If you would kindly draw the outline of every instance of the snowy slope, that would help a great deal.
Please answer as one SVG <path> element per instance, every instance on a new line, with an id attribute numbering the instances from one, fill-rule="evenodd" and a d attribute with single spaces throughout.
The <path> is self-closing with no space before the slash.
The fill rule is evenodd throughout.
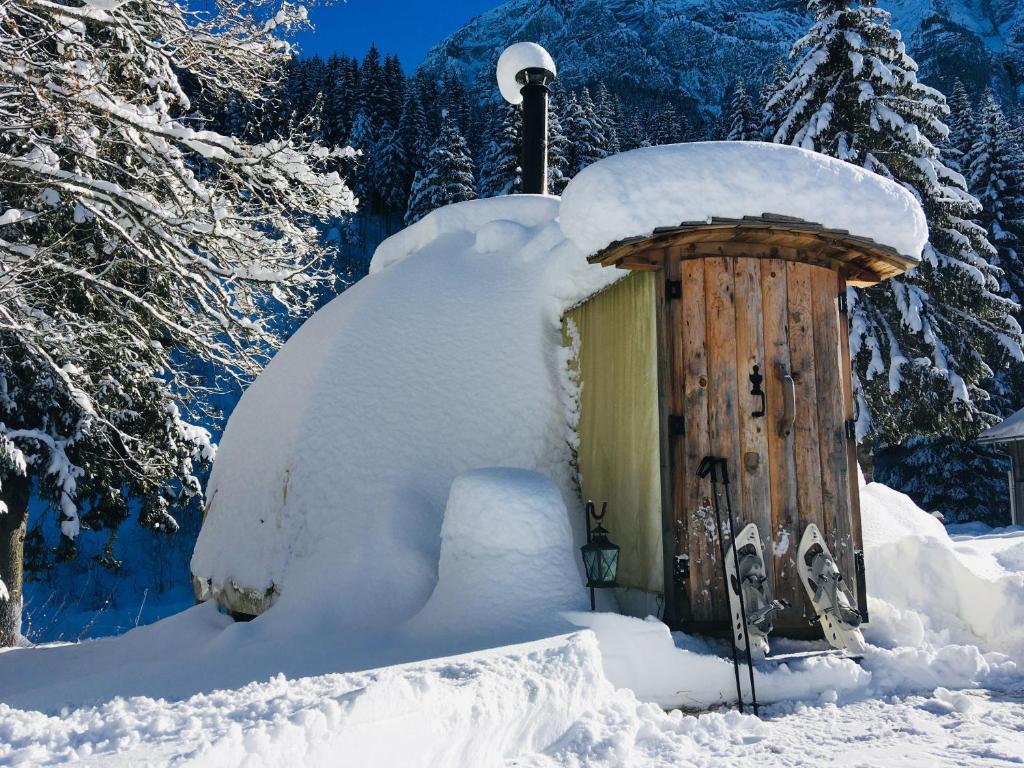
<path id="1" fill-rule="evenodd" d="M 628 99 L 649 96 L 693 99 L 700 108 L 717 107 L 728 84 L 740 79 L 757 86 L 765 72 L 807 28 L 802 0 L 614 0 L 511 0 L 474 19 L 430 51 L 421 68 L 434 75 L 451 66 L 487 94 L 498 54 L 509 44 L 523 40 L 538 41 L 552 53 L 559 67 L 560 81 L 569 88 L 600 80 Z M 892 11 L 896 23 L 921 67 L 925 81 L 947 88 L 958 75 L 977 88 L 990 82 L 1008 94 L 1019 86 L 1024 57 L 1024 12 L 1014 0 L 883 0 L 879 5 Z"/>

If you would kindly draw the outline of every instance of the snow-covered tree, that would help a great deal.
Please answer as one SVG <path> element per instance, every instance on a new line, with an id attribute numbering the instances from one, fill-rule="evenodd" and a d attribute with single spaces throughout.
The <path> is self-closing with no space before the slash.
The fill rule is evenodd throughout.
<path id="1" fill-rule="evenodd" d="M 949 101 L 949 116 L 945 119 L 950 131 L 940 146 L 944 160 L 953 169 L 962 172 L 966 172 L 963 160 L 975 139 L 975 107 L 962 81 L 956 79 Z"/>
<path id="2" fill-rule="evenodd" d="M 656 112 L 651 121 L 650 142 L 655 145 L 673 144 L 683 142 L 688 138 L 689 126 L 684 117 L 680 116 L 675 106 L 670 101 Z"/>
<path id="3" fill-rule="evenodd" d="M 971 125 L 971 137 L 962 156 L 962 165 L 971 191 L 983 205 L 977 220 L 989 233 L 997 252 L 994 262 L 1002 271 L 1000 278 L 1005 294 L 1019 305 L 1015 317 L 1018 323 L 1024 322 L 1024 312 L 1020 307 L 1024 299 L 1024 172 L 1024 155 L 1020 143 L 1020 134 L 1007 120 L 999 103 L 990 90 L 982 96 L 977 114 Z M 1014 365 L 1007 374 L 997 374 L 993 395 L 998 416 L 1006 416 L 1024 405 L 1024 367 Z"/>
<path id="4" fill-rule="evenodd" d="M 560 195 L 569 181 L 568 164 L 569 143 L 563 128 L 562 115 L 562 100 L 556 95 L 550 100 L 549 111 L 548 142 L 548 189 L 551 194 Z"/>
<path id="5" fill-rule="evenodd" d="M 480 163 L 480 194 L 484 197 L 491 197 L 512 194 L 521 189 L 522 115 L 519 105 L 504 104 L 498 115 L 499 119 L 494 121 L 495 126 Z"/>
<path id="6" fill-rule="evenodd" d="M 574 176 L 585 168 L 608 155 L 607 138 L 603 132 L 595 111 L 595 106 L 588 89 L 584 88 L 579 97 L 571 93 L 566 100 L 563 124 L 569 144 L 567 163 L 570 176 Z"/>
<path id="7" fill-rule="evenodd" d="M 756 117 L 754 108 L 745 86 L 742 81 L 738 81 L 735 85 L 732 92 L 732 98 L 724 118 L 727 129 L 725 139 L 729 141 L 752 141 L 759 140 L 761 131 L 760 121 Z"/>
<path id="8" fill-rule="evenodd" d="M 444 114 L 440 133 L 429 153 L 423 168 L 417 172 L 411 189 L 409 203 L 405 217 L 406 224 L 412 224 L 433 210 L 442 206 L 477 198 L 474 181 L 474 168 L 465 140 L 453 120 Z"/>
<path id="9" fill-rule="evenodd" d="M 759 106 L 761 111 L 760 120 L 760 140 L 765 141 L 772 141 L 780 123 L 789 110 L 790 106 L 787 99 L 775 97 L 790 80 L 790 68 L 784 60 L 778 59 L 765 81 L 760 92 Z"/>
<path id="10" fill-rule="evenodd" d="M 854 356 L 859 433 L 875 445 L 894 445 L 915 434 L 967 436 L 988 423 L 987 393 L 980 385 L 1011 358 L 1021 356 L 1019 328 L 1010 314 L 1014 304 L 1000 295 L 999 270 L 990 263 L 996 255 L 982 228 L 971 221 L 980 205 L 966 190 L 962 177 L 944 164 L 935 145 L 948 135 L 943 119 L 949 111 L 942 94 L 918 82 L 916 64 L 907 54 L 898 33 L 890 28 L 888 13 L 875 7 L 874 0 L 810 0 L 808 7 L 816 19 L 809 33 L 795 44 L 793 73 L 770 104 L 791 103 L 774 140 L 816 150 L 846 160 L 904 184 L 919 197 L 929 222 L 930 238 L 922 265 L 906 275 L 865 291 L 850 291 L 851 349 Z"/>
<path id="11" fill-rule="evenodd" d="M 257 145 L 201 128 L 183 84 L 223 103 L 263 104 L 291 53 L 278 35 L 305 21 L 301 7 L 221 2 L 216 12 L 193 13 L 183 4 L 138 0 L 130 3 L 9 1 L 3 5 L 0 51 L 0 435 L 0 645 L 11 645 L 19 633 L 22 546 L 30 491 L 55 505 L 66 542 L 76 538 L 85 519 L 127 516 L 129 498 L 141 506 L 141 522 L 162 531 L 177 527 L 169 508 L 181 496 L 200 494 L 195 468 L 214 456 L 209 433 L 195 424 L 196 401 L 217 383 L 196 380 L 180 362 L 186 358 L 207 360 L 227 376 L 245 380 L 254 374 L 279 341 L 279 324 L 267 319 L 305 311 L 311 271 L 324 252 L 314 222 L 354 209 L 354 197 L 337 175 L 319 169 L 333 160 L 329 151 L 295 134 Z"/>

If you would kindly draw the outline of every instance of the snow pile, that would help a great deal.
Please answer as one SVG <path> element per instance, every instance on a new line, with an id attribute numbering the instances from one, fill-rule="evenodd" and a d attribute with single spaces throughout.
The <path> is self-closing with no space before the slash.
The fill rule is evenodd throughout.
<path id="1" fill-rule="evenodd" d="M 622 238 L 653 233 L 654 228 L 721 217 L 736 218 L 773 213 L 795 217 L 888 245 L 907 257 L 918 260 L 929 236 L 925 217 L 914 196 L 899 184 L 842 161 L 791 146 L 750 142 L 710 142 L 651 147 L 615 155 L 580 171 L 563 193 L 560 215 L 563 232 L 585 253 L 593 253 Z"/>
<path id="2" fill-rule="evenodd" d="M 614 696 L 614 689 L 602 675 L 597 645 L 592 635 L 581 633 L 544 642 L 506 648 L 497 653 L 443 659 L 415 665 L 355 673 L 288 680 L 282 675 L 238 688 L 196 695 L 175 703 L 147 697 L 121 699 L 51 715 L 0 706 L 0 764 L 63 764 L 107 766 L 172 764 L 187 766 L 335 766 L 341 757 L 348 766 L 494 766 L 523 751 L 541 750 L 565 732 L 586 710 Z"/>
<path id="3" fill-rule="evenodd" d="M 591 629 L 598 639 L 604 673 L 613 685 L 630 690 L 642 701 L 655 703 L 664 708 L 705 709 L 722 703 L 735 701 L 735 679 L 731 660 L 723 654 L 727 649 L 707 645 L 700 640 L 677 633 L 674 638 L 665 624 L 654 618 L 643 620 L 615 614 L 582 612 L 567 615 L 574 624 Z M 872 675 L 847 660 L 826 656 L 809 658 L 755 670 L 755 683 L 759 701 L 816 700 L 864 690 L 870 682 Z M 745 695 L 749 697 L 749 685 L 745 676 L 741 681 Z"/>
<path id="4" fill-rule="evenodd" d="M 587 264 L 586 256 L 608 242 L 689 218 L 769 212 L 798 216 L 862 234 L 916 255 L 923 240 L 923 219 L 912 198 L 889 182 L 837 161 L 797 149 L 760 144 L 712 143 L 649 148 L 602 160 L 570 182 L 564 197 L 518 196 L 473 201 L 441 208 L 380 245 L 367 276 L 305 323 L 242 398 L 228 423 L 208 487 L 209 509 L 191 564 L 201 596 L 220 596 L 243 613 L 262 613 L 270 604 L 296 622 L 326 612 L 352 632 L 401 624 L 423 607 L 436 582 L 444 508 L 453 479 L 479 467 L 514 467 L 545 474 L 561 492 L 577 544 L 582 543 L 582 514 L 571 478 L 572 403 L 560 322 L 564 310 L 622 276 L 623 272 Z"/>
<path id="5" fill-rule="evenodd" d="M 900 645 L 940 647 L 951 644 L 975 646 L 985 652 L 1010 653 L 1024 664 L 1024 575 L 1018 567 L 1007 568 L 998 558 L 978 546 L 952 541 L 939 521 L 916 506 L 910 498 L 881 484 L 873 483 L 861 487 L 861 494 L 870 618 L 865 634 L 870 643 L 890 647 Z M 1013 566 L 1012 553 L 1005 562 Z M 1016 546 L 1024 546 L 1024 535 Z"/>
<path id="6" fill-rule="evenodd" d="M 515 105 L 522 103 L 521 85 L 517 80 L 517 75 L 523 70 L 533 68 L 544 69 L 556 76 L 556 66 L 550 54 L 541 46 L 532 42 L 521 42 L 512 45 L 505 49 L 498 59 L 496 74 L 499 89 L 504 99 L 509 103 Z"/>
<path id="7" fill-rule="evenodd" d="M 584 608 L 585 601 L 567 511 L 557 487 L 541 474 L 513 469 L 481 469 L 464 474 L 453 482 L 442 526 L 438 583 L 431 597 L 413 623 L 427 633 L 439 627 L 459 627 L 463 633 L 472 634 L 479 626 L 514 637 L 554 622 L 562 611 Z M 473 616 L 473 626 L 465 626 L 464 617 Z"/>

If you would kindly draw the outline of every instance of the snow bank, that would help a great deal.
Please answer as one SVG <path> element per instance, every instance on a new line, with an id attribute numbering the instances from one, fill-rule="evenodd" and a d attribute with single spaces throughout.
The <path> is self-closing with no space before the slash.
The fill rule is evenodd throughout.
<path id="1" fill-rule="evenodd" d="M 517 74 L 525 69 L 534 68 L 544 69 L 556 76 L 557 72 L 555 63 L 549 53 L 541 46 L 532 42 L 520 42 L 507 47 L 498 59 L 496 73 L 499 89 L 504 99 L 511 104 L 516 105 L 522 102 L 521 86 L 516 79 Z"/>
<path id="2" fill-rule="evenodd" d="M 0 764 L 60 764 L 116 766 L 170 764 L 186 766 L 337 766 L 340 761 L 353 766 L 497 766 L 520 752 L 545 748 L 590 708 L 612 697 L 615 691 L 602 674 L 596 640 L 586 632 L 543 642 L 506 648 L 499 653 L 457 657 L 360 673 L 288 680 L 282 675 L 238 688 L 197 695 L 178 702 L 142 697 L 116 700 L 51 716 L 0 705 Z"/>
<path id="3" fill-rule="evenodd" d="M 719 217 L 734 218 L 772 213 L 795 217 L 887 244 L 906 257 L 918 260 L 929 235 L 924 215 L 913 195 L 901 186 L 856 166 L 799 148 L 755 142 L 707 142 L 645 148 L 612 156 L 581 171 L 564 190 L 560 212 L 562 229 L 581 251 L 591 254 L 620 239 L 652 233 L 655 228 Z"/>
<path id="4" fill-rule="evenodd" d="M 582 609 L 587 595 L 582 587 L 568 514 L 559 490 L 551 481 L 538 473 L 512 469 L 481 469 L 464 474 L 453 482 L 443 522 L 437 587 L 413 624 L 428 632 L 435 628 L 456 626 L 469 635 L 481 627 L 515 636 L 553 622 L 562 611 Z M 473 618 L 472 626 L 465 625 L 467 615 Z"/>
<path id="5" fill-rule="evenodd" d="M 731 659 L 721 654 L 726 649 L 701 646 L 691 649 L 676 644 L 694 642 L 685 635 L 676 635 L 675 641 L 666 624 L 652 618 L 644 620 L 608 613 L 581 613 L 570 613 L 568 617 L 574 624 L 591 629 L 598 639 L 604 673 L 613 685 L 630 690 L 642 701 L 655 703 L 665 708 L 705 709 L 724 702 L 735 702 L 735 679 Z M 823 695 L 832 697 L 866 688 L 872 676 L 853 662 L 833 657 L 812 657 L 754 671 L 758 700 L 765 703 L 787 700 L 820 700 Z M 741 681 L 745 694 L 749 699 L 749 685 L 745 676 Z"/>
<path id="6" fill-rule="evenodd" d="M 1009 569 L 976 544 L 952 541 L 938 519 L 917 507 L 908 496 L 874 482 L 861 487 L 861 497 L 870 617 L 865 636 L 871 643 L 888 647 L 928 644 L 937 647 L 952 644 L 975 646 L 983 651 L 1009 653 L 1024 661 L 1024 574 L 1018 569 Z"/>

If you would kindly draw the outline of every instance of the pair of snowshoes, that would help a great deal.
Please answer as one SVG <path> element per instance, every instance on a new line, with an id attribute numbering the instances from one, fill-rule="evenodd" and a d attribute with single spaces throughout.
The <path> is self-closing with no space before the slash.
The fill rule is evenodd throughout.
<path id="1" fill-rule="evenodd" d="M 748 638 L 752 661 L 763 661 L 769 653 L 768 637 L 773 628 L 772 614 L 788 606 L 784 601 L 769 599 L 767 587 L 768 580 L 761 542 L 756 525 L 751 522 L 739 533 L 726 556 L 726 568 L 732 629 L 736 648 L 745 651 Z M 797 562 L 798 573 L 818 618 L 826 639 L 832 647 L 849 654 L 860 654 L 864 648 L 864 640 L 859 628 L 861 619 L 837 566 L 817 526 L 811 523 L 805 531 L 798 549 Z"/>

